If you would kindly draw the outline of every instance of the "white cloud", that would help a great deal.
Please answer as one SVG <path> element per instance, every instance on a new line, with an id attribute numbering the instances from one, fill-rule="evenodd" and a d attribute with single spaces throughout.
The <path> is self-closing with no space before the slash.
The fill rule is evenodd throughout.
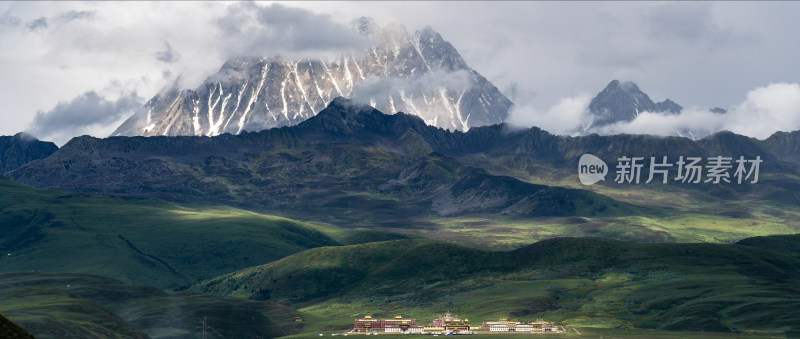
<path id="1" fill-rule="evenodd" d="M 777 131 L 789 131 L 800 130 L 800 86 L 796 83 L 775 83 L 767 86 L 758 88 L 749 92 L 746 101 L 731 110 L 731 119 L 726 119 L 724 128 L 733 132 L 758 138 L 765 138 Z"/>
<path id="2" fill-rule="evenodd" d="M 573 97 L 568 97 L 560 99 L 558 103 L 543 111 L 539 111 L 529 104 L 528 100 L 521 100 L 521 104 L 515 104 L 507 121 L 509 124 L 519 126 L 536 126 L 545 130 L 551 133 L 562 135 L 570 135 L 581 134 L 584 130 L 591 122 L 591 115 L 589 114 L 588 107 L 592 97 L 584 92 Z"/>
<path id="3" fill-rule="evenodd" d="M 679 135 L 694 138 L 699 138 L 724 129 L 724 125 L 725 115 L 714 113 L 701 108 L 689 108 L 683 110 L 680 114 L 676 114 L 656 112 L 642 112 L 633 121 L 627 122 L 620 122 L 599 127 L 592 128 L 588 131 L 605 135 L 625 133 L 628 134 Z"/>

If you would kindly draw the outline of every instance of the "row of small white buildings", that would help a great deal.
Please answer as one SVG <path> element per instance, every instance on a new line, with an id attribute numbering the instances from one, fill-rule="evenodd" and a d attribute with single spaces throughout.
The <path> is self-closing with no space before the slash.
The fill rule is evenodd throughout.
<path id="1" fill-rule="evenodd" d="M 469 319 L 462 319 L 448 312 L 437 318 L 427 326 L 416 325 L 416 319 L 405 318 L 399 315 L 390 319 L 380 319 L 367 316 L 355 320 L 353 329 L 347 334 L 376 334 L 380 332 L 396 334 L 475 334 L 476 327 L 470 326 Z M 517 322 L 501 319 L 497 321 L 484 322 L 481 326 L 484 330 L 488 329 L 491 332 L 524 333 L 567 333 L 564 327 L 540 319 L 534 322 Z"/>
<path id="2" fill-rule="evenodd" d="M 384 329 L 385 333 L 401 333 L 406 334 L 404 333 L 413 334 L 421 334 L 425 332 L 424 327 L 420 326 L 413 326 L 404 328 L 398 327 L 387 327 Z"/>
<path id="3" fill-rule="evenodd" d="M 530 323 L 508 321 L 507 319 L 502 319 L 498 321 L 484 322 L 482 326 L 484 328 L 489 328 L 490 332 L 516 332 L 539 333 L 565 333 L 566 331 L 564 327 L 548 322 L 541 320 L 541 319 L 534 322 L 528 322 Z"/>

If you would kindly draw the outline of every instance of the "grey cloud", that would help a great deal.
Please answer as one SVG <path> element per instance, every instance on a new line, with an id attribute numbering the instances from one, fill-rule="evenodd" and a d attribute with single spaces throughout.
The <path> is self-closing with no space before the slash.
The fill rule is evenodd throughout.
<path id="1" fill-rule="evenodd" d="M 94 11 L 78 11 L 72 10 L 70 11 L 62 12 L 55 16 L 55 20 L 65 23 L 76 20 L 87 20 L 92 19 L 96 16 Z"/>
<path id="2" fill-rule="evenodd" d="M 339 56 L 344 53 L 349 53 L 362 50 L 370 46 L 371 41 L 350 29 L 346 24 L 337 22 L 329 14 L 320 14 L 304 8 L 288 7 L 282 4 L 263 5 L 251 2 L 227 4 L 224 8 L 214 7 L 219 10 L 208 16 L 207 26 L 190 34 L 197 34 L 203 38 L 194 37 L 201 44 L 189 45 L 172 40 L 181 51 L 186 50 L 197 54 L 199 49 L 204 49 L 201 57 L 183 58 L 174 64 L 173 71 L 180 79 L 178 86 L 184 88 L 196 88 L 209 76 L 216 73 L 221 64 L 234 58 L 243 57 L 283 57 L 295 59 L 325 59 Z"/>
<path id="3" fill-rule="evenodd" d="M 305 9 L 289 7 L 279 4 L 274 4 L 267 6 L 260 6 L 253 3 L 243 3 L 229 7 L 226 15 L 217 20 L 216 24 L 221 29 L 226 49 L 231 57 L 245 55 L 265 55 L 340 52 L 368 46 L 368 40 L 354 32 L 347 27 L 334 21 L 329 15 L 314 13 Z"/>
<path id="4" fill-rule="evenodd" d="M 38 111 L 28 132 L 40 138 L 50 139 L 57 142 L 67 140 L 58 140 L 59 138 L 70 137 L 84 133 L 95 127 L 100 127 L 118 123 L 119 120 L 143 105 L 144 99 L 140 97 L 134 92 L 127 93 L 115 100 L 109 100 L 94 91 L 88 91 L 66 102 L 59 102 L 54 108 L 47 112 Z"/>
<path id="5" fill-rule="evenodd" d="M 14 28 L 20 26 L 21 22 L 19 18 L 12 16 L 7 13 L 4 13 L 0 18 L 0 31 L 2 31 L 2 28 L 6 27 L 7 28 Z"/>
<path id="6" fill-rule="evenodd" d="M 48 28 L 47 18 L 43 17 L 38 18 L 32 21 L 27 24 L 26 25 L 27 28 L 32 31 L 35 31 L 39 29 L 44 29 Z"/>
<path id="7" fill-rule="evenodd" d="M 62 12 L 49 18 L 47 17 L 39 17 L 22 25 L 22 21 L 18 18 L 7 14 L 7 13 L 0 17 L 0 29 L 2 26 L 15 28 L 22 27 L 30 31 L 36 31 L 46 29 L 53 27 L 57 28 L 64 24 L 77 20 L 86 20 L 93 19 L 96 14 L 92 11 L 78 11 L 73 10 Z"/>
<path id="8" fill-rule="evenodd" d="M 524 88 L 519 82 L 511 82 L 502 89 L 501 91 L 507 98 L 513 102 L 515 106 L 523 106 L 532 105 L 536 96 L 536 92 L 532 90 Z"/>
<path id="9" fill-rule="evenodd" d="M 650 34 L 659 38 L 674 38 L 686 40 L 697 40 L 708 34 L 712 33 L 718 29 L 713 20 L 711 9 L 711 3 L 667 3 L 652 9 L 647 16 L 648 17 L 649 29 Z"/>
<path id="10" fill-rule="evenodd" d="M 578 135 L 584 133 L 588 124 L 592 121 L 588 108 L 591 98 L 588 94 L 582 93 L 572 97 L 561 98 L 558 103 L 550 107 L 546 110 L 538 110 L 529 103 L 531 102 L 515 103 L 506 122 L 513 126 L 536 126 L 554 134 L 563 135 Z"/>
<path id="11" fill-rule="evenodd" d="M 712 49 L 723 46 L 748 45 L 756 40 L 754 36 L 723 28 L 717 21 L 712 10 L 715 3 L 707 2 L 670 2 L 652 8 L 646 16 L 649 36 L 656 40 L 689 43 Z"/>
<path id="12" fill-rule="evenodd" d="M 165 42 L 166 48 L 165 50 L 157 52 L 156 55 L 157 60 L 167 63 L 173 63 L 177 61 L 180 57 L 178 53 L 172 47 L 168 42 Z"/>

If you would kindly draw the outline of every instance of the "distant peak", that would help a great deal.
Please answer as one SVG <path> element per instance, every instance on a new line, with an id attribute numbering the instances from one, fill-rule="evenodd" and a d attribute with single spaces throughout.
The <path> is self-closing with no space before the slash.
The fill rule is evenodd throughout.
<path id="1" fill-rule="evenodd" d="M 348 107 L 353 105 L 353 101 L 344 97 L 338 96 L 332 100 L 328 106 L 341 107 Z"/>
<path id="2" fill-rule="evenodd" d="M 624 81 L 624 82 L 614 79 L 606 86 L 605 90 L 612 91 L 620 90 L 629 93 L 634 93 L 641 92 L 637 84 L 631 81 Z"/>
<path id="3" fill-rule="evenodd" d="M 378 111 L 370 105 L 361 103 L 340 96 L 333 99 L 324 110 L 323 110 L 318 113 L 323 115 L 332 111 L 337 111 L 344 112 L 350 114 L 360 114 L 366 112 Z"/>
<path id="4" fill-rule="evenodd" d="M 12 137 L 15 139 L 26 141 L 37 141 L 39 140 L 32 135 L 26 132 L 20 132 L 16 134 Z"/>
<path id="5" fill-rule="evenodd" d="M 415 35 L 416 35 L 419 40 L 429 40 L 433 39 L 435 41 L 439 40 L 443 41 L 443 39 L 440 34 L 433 29 L 429 24 L 421 30 L 417 31 Z"/>
<path id="6" fill-rule="evenodd" d="M 684 108 L 669 99 L 662 102 L 656 103 L 651 100 L 648 95 L 641 90 L 636 83 L 629 81 L 623 81 L 614 79 L 598 95 L 593 98 L 589 105 L 589 109 L 594 115 L 592 125 L 597 126 L 624 121 L 630 121 L 636 118 L 640 113 L 645 112 L 658 113 L 665 112 L 677 114 Z"/>
<path id="7" fill-rule="evenodd" d="M 676 114 L 681 112 L 683 109 L 683 107 L 673 101 L 669 99 L 667 99 L 662 102 L 656 103 L 655 103 L 654 107 L 657 112 L 667 112 Z"/>
<path id="8" fill-rule="evenodd" d="M 221 79 L 215 79 L 222 77 L 228 77 L 233 74 L 240 73 L 244 71 L 251 65 L 256 63 L 261 60 L 261 58 L 252 56 L 241 56 L 237 57 L 233 57 L 227 60 L 220 68 L 218 72 L 220 76 L 211 78 L 216 81 Z"/>
<path id="9" fill-rule="evenodd" d="M 432 26 L 428 25 L 426 25 L 420 32 L 424 34 L 438 34 L 437 32 L 433 30 Z"/>

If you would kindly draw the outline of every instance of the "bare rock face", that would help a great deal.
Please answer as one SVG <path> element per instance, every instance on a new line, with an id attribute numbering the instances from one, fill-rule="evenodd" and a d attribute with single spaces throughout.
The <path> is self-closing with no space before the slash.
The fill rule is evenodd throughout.
<path id="1" fill-rule="evenodd" d="M 151 99 L 135 114 L 121 125 L 111 136 L 172 136 L 181 135 L 212 136 L 225 133 L 238 134 L 244 131 L 257 131 L 277 127 L 295 125 L 313 116 L 338 96 L 353 98 L 388 113 L 403 112 L 421 117 L 427 124 L 450 130 L 465 131 L 472 127 L 502 123 L 507 116 L 512 104 L 496 87 L 466 64 L 454 47 L 429 27 L 410 35 L 403 26 L 395 25 L 380 27 L 371 19 L 362 18 L 354 22 L 354 29 L 372 40 L 374 46 L 364 51 L 328 60 L 298 60 L 279 57 L 242 57 L 227 61 L 216 74 L 208 78 L 196 89 L 167 88 Z"/>

